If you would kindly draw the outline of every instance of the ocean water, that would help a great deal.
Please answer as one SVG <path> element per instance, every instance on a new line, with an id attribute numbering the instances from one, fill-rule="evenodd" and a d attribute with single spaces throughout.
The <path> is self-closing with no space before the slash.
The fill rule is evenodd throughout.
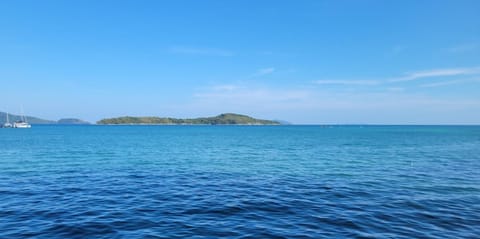
<path id="1" fill-rule="evenodd" d="M 480 238 L 480 126 L 337 126 L 331 127 L 309 126 L 35 126 L 30 129 L 0 129 L 0 238 L 286 238 Z"/>

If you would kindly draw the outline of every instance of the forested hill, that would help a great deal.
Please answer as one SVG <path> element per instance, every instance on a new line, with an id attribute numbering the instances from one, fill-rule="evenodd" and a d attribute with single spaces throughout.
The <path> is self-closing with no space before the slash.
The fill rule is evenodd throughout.
<path id="1" fill-rule="evenodd" d="M 25 116 L 26 121 L 31 124 L 89 124 L 89 122 L 74 118 L 67 118 L 58 120 L 58 121 L 43 119 L 37 117 L 29 116 Z M 8 116 L 10 124 L 16 121 L 20 121 L 23 120 L 21 116 L 9 113 Z M 7 118 L 7 113 L 4 112 L 0 112 L 0 127 L 6 122 Z"/>
<path id="2" fill-rule="evenodd" d="M 58 123 L 56 121 L 48 120 L 30 116 L 25 116 L 26 119 L 28 123 L 35 124 L 54 124 Z M 9 119 L 10 123 L 17 121 L 19 121 L 22 119 L 21 116 L 18 115 L 8 114 Z M 6 121 L 7 114 L 4 112 L 0 112 L 0 124 L 3 125 Z"/>
<path id="3" fill-rule="evenodd" d="M 230 113 L 226 113 L 213 117 L 205 117 L 189 119 L 183 119 L 164 117 L 132 117 L 128 116 L 115 118 L 103 119 L 97 122 L 97 124 L 195 124 L 218 125 L 277 125 L 281 124 L 277 121 L 258 119 L 249 116 L 237 114 Z"/>

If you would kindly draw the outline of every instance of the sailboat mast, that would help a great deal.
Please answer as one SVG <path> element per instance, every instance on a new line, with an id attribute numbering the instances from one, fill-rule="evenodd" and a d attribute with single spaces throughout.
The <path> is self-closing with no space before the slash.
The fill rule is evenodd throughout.
<path id="1" fill-rule="evenodd" d="M 26 118 L 24 114 L 23 104 L 21 107 L 21 118 L 23 122 L 26 122 Z"/>

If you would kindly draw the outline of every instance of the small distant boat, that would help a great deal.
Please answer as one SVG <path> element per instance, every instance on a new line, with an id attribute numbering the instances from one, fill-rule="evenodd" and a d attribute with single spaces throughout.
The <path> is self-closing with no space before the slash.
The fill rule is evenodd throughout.
<path id="1" fill-rule="evenodd" d="M 9 116 L 7 111 L 6 116 L 6 121 L 3 126 L 5 128 L 12 128 L 13 126 L 9 121 Z"/>

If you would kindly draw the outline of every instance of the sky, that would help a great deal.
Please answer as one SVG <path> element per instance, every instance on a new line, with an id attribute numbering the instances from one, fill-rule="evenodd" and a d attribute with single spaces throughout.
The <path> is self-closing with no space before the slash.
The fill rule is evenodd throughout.
<path id="1" fill-rule="evenodd" d="M 480 0 L 424 1 L 357 1 L 335 0 L 291 1 L 225 0 L 127 1 L 84 0 L 80 1 L 19 0 L 15 1 L 0 1 L 0 110 L 18 114 L 22 106 L 26 114 L 48 119 L 75 117 L 94 122 L 106 117 L 128 116 L 155 116 L 188 117 L 212 116 L 226 112 L 242 113 L 259 118 L 283 120 L 299 124 L 480 124 Z"/>

